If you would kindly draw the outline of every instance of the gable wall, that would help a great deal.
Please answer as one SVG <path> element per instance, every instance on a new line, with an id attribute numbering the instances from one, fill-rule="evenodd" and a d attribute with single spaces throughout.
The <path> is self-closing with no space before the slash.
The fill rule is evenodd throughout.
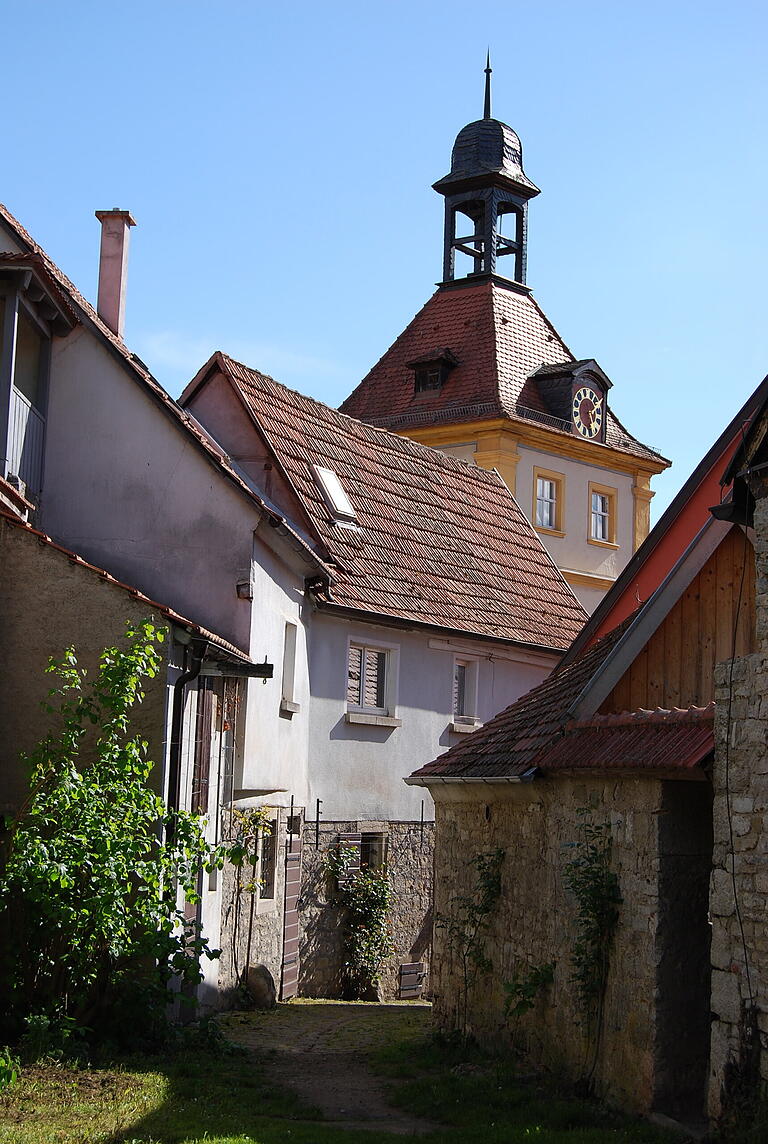
<path id="1" fill-rule="evenodd" d="M 307 517 L 302 504 L 289 483 L 275 465 L 271 451 L 251 420 L 228 380 L 219 372 L 203 385 L 185 406 L 197 419 L 264 494 L 294 520 L 307 524 Z"/>
<path id="2" fill-rule="evenodd" d="M 600 713 L 614 713 L 642 708 L 706 705 L 714 698 L 714 665 L 731 657 L 738 599 L 741 589 L 741 603 L 736 631 L 736 654 L 745 655 L 755 650 L 754 606 L 755 582 L 753 550 L 740 529 L 733 528 L 684 593 L 600 708 Z"/>

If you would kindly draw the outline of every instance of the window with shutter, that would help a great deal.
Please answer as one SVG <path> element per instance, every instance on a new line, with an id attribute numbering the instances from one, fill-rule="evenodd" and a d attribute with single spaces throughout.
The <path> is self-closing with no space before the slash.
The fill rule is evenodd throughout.
<path id="1" fill-rule="evenodd" d="M 387 702 L 387 683 L 388 653 L 379 649 L 350 644 L 349 653 L 346 699 L 349 706 L 364 711 L 385 713 Z"/>
<path id="2" fill-rule="evenodd" d="M 197 714 L 191 798 L 191 808 L 194 813 L 203 814 L 208 813 L 210 772 L 213 726 L 215 714 L 214 709 L 215 703 L 214 680 L 208 677 L 199 679 L 197 695 Z"/>

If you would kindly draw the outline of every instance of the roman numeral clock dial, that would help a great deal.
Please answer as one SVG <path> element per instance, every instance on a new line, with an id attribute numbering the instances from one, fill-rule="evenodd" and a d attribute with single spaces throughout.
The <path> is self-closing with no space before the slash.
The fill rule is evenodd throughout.
<path id="1" fill-rule="evenodd" d="M 599 436 L 602 428 L 603 414 L 603 397 L 590 387 L 582 386 L 574 395 L 572 405 L 572 414 L 574 427 L 581 436 L 588 439 L 593 439 Z"/>

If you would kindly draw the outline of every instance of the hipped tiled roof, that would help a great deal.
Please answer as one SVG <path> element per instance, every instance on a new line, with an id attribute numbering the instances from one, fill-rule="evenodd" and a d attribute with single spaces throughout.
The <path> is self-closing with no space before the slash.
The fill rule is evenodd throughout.
<path id="1" fill-rule="evenodd" d="M 568 718 L 568 709 L 622 636 L 631 621 L 627 621 L 591 647 L 565 668 L 555 670 L 546 680 L 500 713 L 446 753 L 413 773 L 412 778 L 508 778 L 519 777 L 540 765 L 547 752 L 560 738 Z"/>
<path id="2" fill-rule="evenodd" d="M 531 420 L 526 409 L 549 417 L 550 411 L 532 374 L 542 366 L 576 362 L 573 355 L 530 293 L 490 282 L 438 290 L 340 408 L 344 413 L 392 429 L 502 417 L 520 421 Z M 434 353 L 437 347 L 448 347 L 458 361 L 441 388 L 415 393 L 411 363 Z M 606 422 L 606 444 L 617 450 L 665 463 L 660 455 L 631 436 L 609 409 Z M 552 432 L 571 433 L 545 421 Z"/>
<path id="3" fill-rule="evenodd" d="M 324 556 L 334 561 L 336 579 L 324 602 L 343 608 L 463 632 L 563 650 L 583 624 L 586 615 L 498 474 L 463 463 L 429 448 L 344 415 L 219 353 L 215 361 L 238 391 L 313 524 Z M 314 476 L 312 465 L 334 469 L 354 507 L 357 527 L 345 527 L 333 521 Z"/>

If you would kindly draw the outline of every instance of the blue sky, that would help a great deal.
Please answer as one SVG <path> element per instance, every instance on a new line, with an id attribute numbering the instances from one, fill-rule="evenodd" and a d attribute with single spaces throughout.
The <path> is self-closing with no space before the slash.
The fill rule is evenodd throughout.
<path id="1" fill-rule="evenodd" d="M 6 112 L 0 197 L 89 298 L 95 298 L 99 233 L 93 210 L 114 206 L 130 209 L 139 224 L 132 233 L 126 340 L 175 396 L 214 348 L 221 348 L 304 392 L 338 405 L 431 294 L 441 267 L 442 202 L 430 184 L 447 172 L 457 130 L 481 114 L 484 54 L 490 43 L 494 68 L 494 114 L 514 126 L 522 138 L 526 171 L 543 191 L 531 206 L 528 278 L 539 301 L 577 357 L 595 357 L 614 382 L 611 404 L 630 430 L 675 460 L 673 470 L 655 483 L 657 514 L 768 368 L 765 277 L 768 255 L 766 122 L 768 9 L 764 3 L 675 0 L 638 3 L 546 0 L 526 4 L 441 0 L 265 3 L 134 0 L 129 7 L 90 2 L 21 6 L 2 3 Z"/>

